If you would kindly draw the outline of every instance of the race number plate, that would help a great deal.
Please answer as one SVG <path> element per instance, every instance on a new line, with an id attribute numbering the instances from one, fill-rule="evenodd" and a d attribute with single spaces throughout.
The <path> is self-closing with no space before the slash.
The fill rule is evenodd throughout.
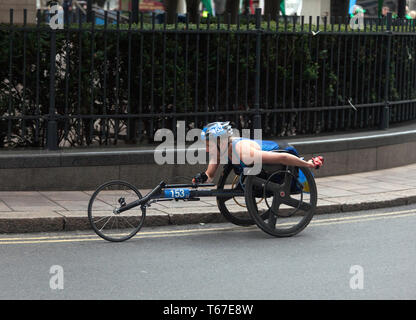
<path id="1" fill-rule="evenodd" d="M 167 198 L 182 199 L 189 198 L 190 194 L 190 189 L 180 188 L 177 188 L 173 189 L 165 189 L 164 192 L 164 197 Z"/>

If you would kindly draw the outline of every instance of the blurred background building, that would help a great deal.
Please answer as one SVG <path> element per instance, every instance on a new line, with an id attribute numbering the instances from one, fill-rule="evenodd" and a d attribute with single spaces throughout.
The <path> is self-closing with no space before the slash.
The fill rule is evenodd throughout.
<path id="1" fill-rule="evenodd" d="M 35 23 L 36 19 L 36 12 L 38 1 L 36 0 L 0 0 L 0 23 L 8 23 L 10 20 L 10 9 L 14 9 L 15 12 L 13 20 L 16 23 L 23 23 L 23 10 L 27 8 L 27 23 Z"/>
<path id="2" fill-rule="evenodd" d="M 399 13 L 400 5 L 406 6 L 408 12 L 416 9 L 416 0 L 283 0 L 287 10 L 286 14 L 290 15 L 294 14 L 306 16 L 343 16 L 347 16 L 350 9 L 353 5 L 361 5 L 366 11 L 366 15 L 375 17 L 381 15 L 381 7 L 388 7 L 390 12 Z M 36 23 L 36 9 L 47 11 L 49 8 L 48 4 L 51 0 L 0 0 L 0 23 L 8 23 L 10 20 L 10 8 L 14 9 L 14 15 L 13 19 L 15 23 L 23 23 L 23 9 L 27 9 L 27 23 Z M 104 10 L 109 10 L 132 11 L 132 0 L 93 0 L 93 9 L 98 17 Z M 163 12 L 166 8 L 166 4 L 176 0 L 139 0 L 139 10 L 142 12 Z M 272 0 L 240 0 L 240 12 L 244 12 L 244 8 L 248 8 L 247 4 L 250 4 L 249 9 L 253 14 L 255 8 L 260 7 L 264 9 L 266 1 L 274 1 Z M 201 0 L 200 11 L 204 11 L 203 3 L 210 3 L 218 14 L 223 13 L 226 9 L 226 0 Z M 86 14 L 87 6 L 87 0 L 66 0 L 69 4 L 72 12 L 80 10 L 82 14 Z M 178 0 L 176 10 L 180 14 L 186 13 L 186 0 Z M 56 0 L 63 6 L 65 0 Z"/>

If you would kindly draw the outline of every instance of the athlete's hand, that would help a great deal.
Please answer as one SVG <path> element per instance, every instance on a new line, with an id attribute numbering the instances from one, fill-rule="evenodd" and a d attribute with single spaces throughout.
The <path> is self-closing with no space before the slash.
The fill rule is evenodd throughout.
<path id="1" fill-rule="evenodd" d="M 198 173 L 192 180 L 192 181 L 194 184 L 198 184 L 206 182 L 208 179 L 208 177 L 205 172 L 200 172 L 202 173 Z"/>
<path id="2" fill-rule="evenodd" d="M 317 156 L 319 157 L 314 157 L 311 159 L 313 166 L 315 169 L 319 169 L 323 164 L 324 162 L 324 158 L 321 156 Z"/>

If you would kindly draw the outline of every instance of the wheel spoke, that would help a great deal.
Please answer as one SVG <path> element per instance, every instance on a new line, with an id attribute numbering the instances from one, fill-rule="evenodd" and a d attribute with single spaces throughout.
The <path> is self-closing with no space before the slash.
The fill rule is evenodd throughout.
<path id="1" fill-rule="evenodd" d="M 291 186 L 291 184 L 293 177 L 291 172 L 290 171 L 286 171 L 284 179 L 284 189 L 286 192 L 290 190 Z"/>
<path id="2" fill-rule="evenodd" d="M 110 216 L 104 216 L 106 217 L 102 217 L 97 220 L 94 220 L 94 224 L 98 223 L 103 220 L 107 218 L 108 217 L 112 217 Z"/>
<path id="3" fill-rule="evenodd" d="M 276 213 L 278 213 L 281 202 L 280 198 L 279 196 L 275 194 L 273 197 L 271 208 L 272 213 L 278 214 Z"/>
<path id="4" fill-rule="evenodd" d="M 277 183 L 270 181 L 266 181 L 268 180 L 257 177 L 253 177 L 253 185 L 257 187 L 259 187 L 263 189 L 265 185 L 266 185 L 266 190 L 268 191 L 275 192 L 279 192 L 281 188 L 281 185 Z M 266 183 L 267 182 L 267 186 Z"/>
<path id="5" fill-rule="evenodd" d="M 109 216 L 108 220 L 107 220 L 101 228 L 100 231 L 102 231 L 107 224 L 111 219 L 113 216 Z"/>
<path id="6" fill-rule="evenodd" d="M 308 211 L 312 209 L 312 206 L 308 203 L 292 198 L 291 197 L 287 197 L 282 199 L 282 203 L 283 203 L 294 208 L 299 208 L 299 209 L 304 211 Z"/>
<path id="7" fill-rule="evenodd" d="M 269 228 L 274 229 L 276 228 L 276 224 L 277 218 L 276 214 L 272 211 L 269 213 L 268 224 Z"/>
<path id="8" fill-rule="evenodd" d="M 282 186 L 278 183 L 277 183 L 270 181 L 269 181 L 266 186 L 266 191 L 270 191 L 274 193 L 276 193 L 280 192 Z"/>
<path id="9" fill-rule="evenodd" d="M 133 228 L 135 228 L 135 226 L 131 224 L 128 220 L 129 219 L 125 219 L 127 218 L 123 216 L 119 216 L 126 222 L 128 223 L 126 224 L 128 224 Z"/>
<path id="10" fill-rule="evenodd" d="M 281 202 L 281 201 L 278 195 L 274 195 L 272 202 L 271 208 L 268 210 L 270 211 L 269 213 L 268 226 L 273 229 L 277 228 L 276 227 L 276 224 L 277 216 Z"/>
<path id="11" fill-rule="evenodd" d="M 112 223 L 110 229 L 113 229 L 114 225 L 117 221 L 117 216 L 114 216 L 113 222 Z"/>

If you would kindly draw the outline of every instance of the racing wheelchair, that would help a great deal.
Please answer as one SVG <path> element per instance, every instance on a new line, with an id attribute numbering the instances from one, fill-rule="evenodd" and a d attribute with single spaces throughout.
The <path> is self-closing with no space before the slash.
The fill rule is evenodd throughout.
<path id="1" fill-rule="evenodd" d="M 135 186 L 125 181 L 113 180 L 100 185 L 91 196 L 88 207 L 88 218 L 91 226 L 97 235 L 108 241 L 119 242 L 132 238 L 144 225 L 146 214 L 146 208 L 157 202 L 168 201 L 198 201 L 206 197 L 215 197 L 219 210 L 226 220 L 240 226 L 250 226 L 255 224 L 262 230 L 271 236 L 280 237 L 287 237 L 295 235 L 302 231 L 310 222 L 315 212 L 317 203 L 317 188 L 313 174 L 308 168 L 279 165 L 263 165 L 260 173 L 255 175 L 242 171 L 240 166 L 229 163 L 224 165 L 222 173 L 217 184 L 208 183 L 202 184 L 168 184 L 162 181 L 152 190 L 143 196 Z"/>

